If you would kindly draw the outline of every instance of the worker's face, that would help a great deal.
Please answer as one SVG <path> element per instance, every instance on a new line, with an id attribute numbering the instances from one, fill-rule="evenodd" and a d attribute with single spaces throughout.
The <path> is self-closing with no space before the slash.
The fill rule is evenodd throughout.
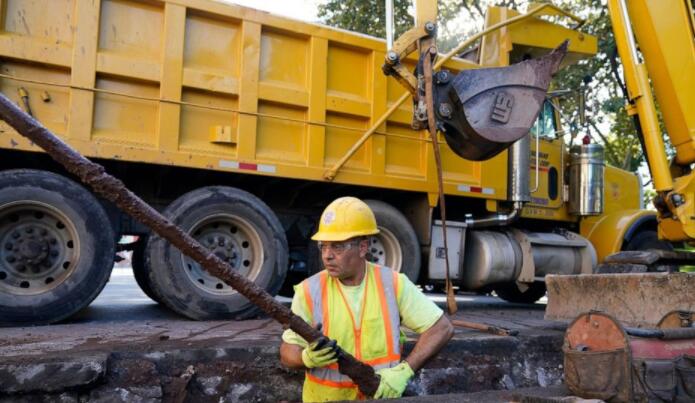
<path id="1" fill-rule="evenodd" d="M 369 243 L 368 239 L 362 238 L 338 242 L 322 241 L 318 243 L 323 263 L 325 268 L 330 276 L 342 280 L 351 279 L 360 273 L 364 266 Z"/>

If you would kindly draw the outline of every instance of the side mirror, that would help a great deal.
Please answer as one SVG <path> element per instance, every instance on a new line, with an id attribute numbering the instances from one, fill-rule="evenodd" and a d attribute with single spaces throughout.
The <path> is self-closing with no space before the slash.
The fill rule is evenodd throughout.
<path id="1" fill-rule="evenodd" d="M 584 88 L 580 88 L 582 89 L 579 89 L 577 95 L 578 99 L 577 100 L 579 109 L 578 114 L 579 112 L 579 120 L 580 126 L 584 127 L 586 124 L 586 101 Z"/>
<path id="2" fill-rule="evenodd" d="M 593 77 L 589 75 L 583 76 L 583 84 L 578 91 L 578 95 L 579 117 L 579 122 L 582 127 L 586 125 L 586 98 L 585 89 L 593 79 Z"/>

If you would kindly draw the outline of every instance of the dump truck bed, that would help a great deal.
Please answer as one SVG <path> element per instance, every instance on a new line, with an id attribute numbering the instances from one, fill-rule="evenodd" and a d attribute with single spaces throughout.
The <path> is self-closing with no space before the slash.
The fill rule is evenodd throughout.
<path id="1" fill-rule="evenodd" d="M 4 0 L 0 36 L 0 90 L 31 110 L 35 117 L 83 154 L 90 157 L 310 180 L 323 180 L 323 173 L 341 159 L 368 127 L 404 92 L 394 79 L 385 77 L 380 68 L 385 54 L 385 41 L 315 24 L 295 21 L 244 7 L 203 0 L 101 1 L 65 0 L 39 1 Z M 335 178 L 335 182 L 436 193 L 435 164 L 426 132 L 411 130 L 411 102 L 406 102 L 348 161 Z M 483 163 L 465 161 L 443 146 L 442 151 L 446 193 L 498 199 L 506 198 L 506 152 Z M 41 151 L 3 123 L 0 147 L 19 150 Z M 469 61 L 453 60 L 446 66 L 453 71 L 479 66 Z M 26 104 L 21 101 L 20 91 L 26 91 Z"/>

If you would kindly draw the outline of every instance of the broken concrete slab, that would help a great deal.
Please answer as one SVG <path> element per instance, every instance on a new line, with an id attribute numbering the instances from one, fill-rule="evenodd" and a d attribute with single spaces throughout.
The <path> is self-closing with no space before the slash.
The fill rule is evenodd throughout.
<path id="1" fill-rule="evenodd" d="M 88 401 L 91 403 L 158 403 L 162 401 L 162 392 L 161 387 L 156 387 L 115 387 L 101 387 L 90 392 Z"/>
<path id="2" fill-rule="evenodd" d="M 10 360 L 0 363 L 0 392 L 5 393 L 50 392 L 67 390 L 77 387 L 83 387 L 94 384 L 103 378 L 106 372 L 108 353 L 93 353 L 88 355 L 63 357 L 44 360 L 38 359 L 24 360 L 20 359 Z"/>
<path id="3" fill-rule="evenodd" d="M 695 273 L 622 273 L 615 274 L 549 275 L 545 277 L 548 294 L 548 304 L 545 314 L 545 319 L 554 320 L 572 321 L 582 313 L 593 311 L 600 311 L 608 314 L 628 326 L 645 327 L 655 327 L 666 314 L 675 310 L 695 311 L 695 295 L 692 291 L 695 287 Z M 609 289 L 613 292 L 604 292 Z"/>
<path id="4" fill-rule="evenodd" d="M 389 400 L 389 402 L 398 403 L 423 402 L 450 403 L 490 403 L 507 402 L 530 403 L 599 403 L 603 402 L 602 400 L 590 399 L 584 399 L 571 395 L 565 386 L 560 385 L 551 387 L 539 387 L 523 388 L 512 390 L 497 390 L 469 393 L 461 393 L 444 395 L 428 396 L 406 397 L 397 399 Z M 367 402 L 377 402 L 377 400 L 370 400 Z"/>
<path id="5" fill-rule="evenodd" d="M 288 370 L 279 364 L 279 345 L 274 341 L 247 341 L 218 346 L 186 349 L 112 352 L 108 360 L 108 371 L 99 384 L 81 389 L 81 397 L 90 401 L 137 402 L 167 401 L 173 397 L 182 397 L 189 402 L 300 401 L 304 375 L 302 371 Z M 454 339 L 418 373 L 406 390 L 407 395 L 418 396 L 519 388 L 533 386 L 551 386 L 560 384 L 562 377 L 561 332 L 550 335 L 533 335 L 518 337 L 500 337 L 487 335 L 475 338 Z M 404 346 L 407 355 L 415 344 L 411 341 Z M 23 393 L 22 398 L 37 397 L 35 393 Z M 190 379 L 183 381 L 187 373 Z"/>
<path id="6" fill-rule="evenodd" d="M 0 403 L 81 403 L 78 392 L 65 392 L 58 394 L 54 394 L 34 395 L 36 396 L 31 398 L 21 397 L 0 397 Z"/>
<path id="7" fill-rule="evenodd" d="M 80 402 L 98 398 L 104 401 L 172 401 L 176 398 L 188 402 L 300 401 L 304 375 L 302 371 L 287 370 L 279 364 L 279 347 L 282 328 L 266 319 L 237 322 L 157 321 L 59 325 L 42 328 L 3 328 L 4 338 L 0 342 L 0 355 L 25 362 L 45 361 L 47 356 L 66 357 L 100 352 L 109 354 L 107 373 L 96 383 L 74 391 L 34 392 L 10 395 L 18 402 L 61 402 L 61 394 L 69 393 Z M 561 323 L 543 321 L 541 308 L 485 309 L 467 309 L 458 314 L 459 318 L 519 330 L 519 337 L 501 337 L 459 328 L 451 342 L 417 374 L 406 392 L 411 396 L 422 396 L 559 385 L 562 379 L 562 361 L 561 346 L 564 329 Z M 410 334 L 404 350 L 406 354 L 413 349 L 416 335 Z M 5 391 L 0 390 L 0 396 L 8 396 Z"/>

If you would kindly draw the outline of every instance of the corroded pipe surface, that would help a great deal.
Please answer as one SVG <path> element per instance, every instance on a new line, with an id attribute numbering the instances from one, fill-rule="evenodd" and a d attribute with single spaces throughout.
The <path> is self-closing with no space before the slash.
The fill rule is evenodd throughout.
<path id="1" fill-rule="evenodd" d="M 129 215 L 145 225 L 202 266 L 210 273 L 238 291 L 274 319 L 297 333 L 310 343 L 324 335 L 312 327 L 288 308 L 274 300 L 267 292 L 236 272 L 228 265 L 126 188 L 121 181 L 106 173 L 104 167 L 88 160 L 19 108 L 4 95 L 0 93 L 0 118 L 14 128 L 18 133 L 27 138 L 47 152 L 51 157 L 86 184 L 102 197 L 112 202 Z M 361 392 L 368 396 L 373 396 L 379 386 L 379 380 L 372 367 L 356 359 L 345 351 L 339 353 L 339 371 L 350 377 L 358 386 Z"/>

